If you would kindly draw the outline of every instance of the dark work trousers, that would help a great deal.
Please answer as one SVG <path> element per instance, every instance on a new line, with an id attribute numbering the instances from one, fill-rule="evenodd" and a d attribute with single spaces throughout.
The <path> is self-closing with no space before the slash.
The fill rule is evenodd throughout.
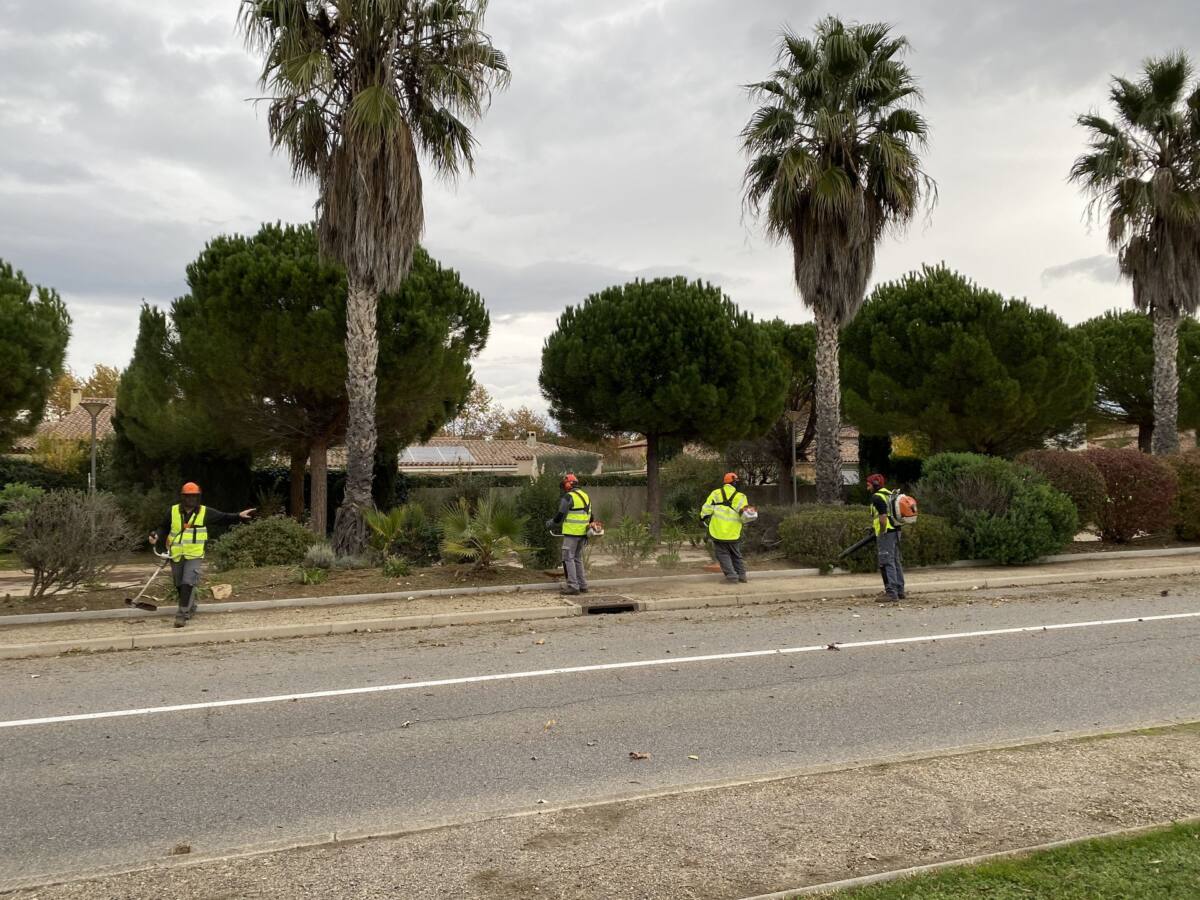
<path id="1" fill-rule="evenodd" d="M 901 533 L 897 530 L 881 532 L 877 539 L 878 564 L 884 584 L 886 593 L 891 597 L 902 597 L 905 593 L 905 581 L 902 563 L 901 542 Z"/>
<path id="2" fill-rule="evenodd" d="M 583 558 L 587 545 L 588 538 L 584 536 L 565 535 L 563 539 L 562 548 L 562 560 L 567 587 L 580 591 L 587 590 L 588 587 Z"/>
<path id="3" fill-rule="evenodd" d="M 173 561 L 171 565 L 174 583 L 178 591 L 179 603 L 179 611 L 188 615 L 194 614 L 196 607 L 196 601 L 195 592 L 199 585 L 204 569 L 204 558 L 198 559 L 188 559 Z"/>
<path id="4" fill-rule="evenodd" d="M 739 541 L 721 541 L 714 539 L 712 540 L 717 561 L 720 565 L 725 577 L 731 579 L 736 578 L 740 580 L 746 578 L 747 574 L 744 560 Z"/>

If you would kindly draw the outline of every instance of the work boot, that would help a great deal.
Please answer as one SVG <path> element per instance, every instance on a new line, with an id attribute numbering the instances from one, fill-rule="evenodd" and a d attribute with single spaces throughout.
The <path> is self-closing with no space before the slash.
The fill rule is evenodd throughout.
<path id="1" fill-rule="evenodd" d="M 568 585 L 564 587 L 560 590 L 561 595 L 568 596 L 578 596 L 581 592 L 580 590 L 574 587 Z"/>
<path id="2" fill-rule="evenodd" d="M 736 576 L 732 575 L 728 575 L 724 577 L 725 583 L 730 584 L 738 584 L 740 579 Z"/>
<path id="3" fill-rule="evenodd" d="M 897 603 L 902 599 L 898 595 L 887 593 L 882 593 L 876 597 L 876 602 L 881 604 L 892 603 Z"/>
<path id="4" fill-rule="evenodd" d="M 587 587 L 582 587 L 578 590 L 580 594 L 588 594 L 590 589 Z"/>
<path id="5" fill-rule="evenodd" d="M 182 609 L 176 615 L 174 619 L 174 628 L 182 628 L 186 626 L 188 619 L 188 617 Z"/>
<path id="6" fill-rule="evenodd" d="M 744 575 L 739 575 L 737 579 L 739 583 L 748 583 L 748 576 Z"/>

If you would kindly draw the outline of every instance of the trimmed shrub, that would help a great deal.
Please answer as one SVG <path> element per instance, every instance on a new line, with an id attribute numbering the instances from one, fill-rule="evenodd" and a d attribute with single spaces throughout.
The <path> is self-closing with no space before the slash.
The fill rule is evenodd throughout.
<path id="1" fill-rule="evenodd" d="M 15 548 L 23 566 L 34 575 L 29 597 L 41 597 L 95 581 L 112 567 L 115 554 L 132 549 L 137 542 L 132 530 L 122 515 L 114 498 L 105 492 L 91 495 L 81 491 L 52 491 L 38 498 L 29 508 L 21 532 L 15 542 Z"/>
<path id="2" fill-rule="evenodd" d="M 391 557 L 384 560 L 382 567 L 382 573 L 385 577 L 392 578 L 398 578 L 410 576 L 412 570 L 410 564 L 406 559 L 395 557 Z"/>
<path id="3" fill-rule="evenodd" d="M 1200 449 L 1193 449 L 1167 460 L 1177 474 L 1178 490 L 1174 507 L 1175 533 L 1180 540 L 1189 541 L 1200 541 Z"/>
<path id="4" fill-rule="evenodd" d="M 839 553 L 871 532 L 871 514 L 868 508 L 813 505 L 800 507 L 779 525 L 779 534 L 783 551 L 792 561 L 826 571 L 838 567 L 857 572 L 870 572 L 877 568 L 874 546 L 870 545 L 847 559 L 839 560 Z M 935 516 L 923 514 L 916 523 L 903 529 L 902 548 L 904 563 L 908 566 L 947 565 L 958 557 L 958 538 L 953 528 L 945 521 Z"/>
<path id="5" fill-rule="evenodd" d="M 1078 452 L 1046 449 L 1026 452 L 1017 458 L 1017 462 L 1030 468 L 1042 475 L 1051 486 L 1068 496 L 1075 505 L 1081 526 L 1095 524 L 1106 496 L 1104 476 L 1094 463 Z"/>
<path id="6" fill-rule="evenodd" d="M 605 545 L 623 567 L 636 568 L 650 558 L 654 551 L 656 543 L 645 517 L 638 519 L 626 517 L 614 528 L 608 528 L 604 540 Z"/>
<path id="7" fill-rule="evenodd" d="M 301 565 L 311 547 L 318 542 L 313 533 L 295 520 L 284 517 L 273 517 L 259 520 L 233 528 L 224 536 L 209 545 L 208 554 L 218 570 L 290 565 Z"/>
<path id="8" fill-rule="evenodd" d="M 1113 543 L 1127 543 L 1140 534 L 1153 534 L 1169 530 L 1174 523 L 1173 512 L 1178 491 L 1178 478 L 1174 469 L 1162 461 L 1132 449 L 1097 449 L 1085 451 L 1083 455 L 1099 469 L 1105 479 L 1106 497 L 1096 521 L 1102 540 Z"/>
<path id="9" fill-rule="evenodd" d="M 926 461 L 923 478 L 914 491 L 925 511 L 945 518 L 958 532 L 961 555 L 966 558 L 985 559 L 1008 565 L 1023 564 L 1060 551 L 1072 541 L 1078 530 L 1078 515 L 1070 498 L 1049 485 L 1043 477 L 1032 469 L 997 458 L 965 453 L 938 454 Z"/>

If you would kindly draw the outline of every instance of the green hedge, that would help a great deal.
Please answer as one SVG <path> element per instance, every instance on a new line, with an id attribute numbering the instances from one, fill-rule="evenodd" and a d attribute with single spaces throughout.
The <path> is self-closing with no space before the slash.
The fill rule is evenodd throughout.
<path id="1" fill-rule="evenodd" d="M 304 561 L 307 551 L 318 541 L 312 532 L 290 518 L 273 517 L 233 527 L 225 536 L 209 545 L 208 554 L 218 570 L 223 570 L 282 565 L 299 565 Z"/>
<path id="2" fill-rule="evenodd" d="M 846 548 L 865 536 L 871 530 L 871 510 L 866 507 L 824 506 L 814 505 L 801 507 L 779 525 L 779 535 L 783 551 L 790 560 L 826 571 L 838 566 L 856 572 L 870 572 L 877 568 L 874 546 L 870 545 L 847 559 L 839 561 L 838 556 Z M 915 524 L 904 527 L 902 537 L 903 559 L 906 566 L 928 566 L 948 564 L 958 558 L 958 539 L 950 524 L 935 516 L 923 514 Z"/>
<path id="3" fill-rule="evenodd" d="M 1079 527 L 1079 518 L 1074 504 L 1068 496 L 1050 486 L 1041 475 L 1029 468 L 997 458 L 967 453 L 946 453 L 926 459 L 923 478 L 914 492 L 923 509 L 948 520 L 959 534 L 961 555 L 965 558 L 984 559 L 1007 565 L 1023 564 L 1060 551 L 1071 543 Z"/>
<path id="4" fill-rule="evenodd" d="M 0 489 L 11 483 L 20 483 L 50 491 L 54 490 L 87 489 L 87 471 L 66 474 L 49 469 L 30 460 L 12 456 L 0 456 Z"/>
<path id="5" fill-rule="evenodd" d="M 1175 533 L 1180 540 L 1192 542 L 1200 541 L 1200 449 L 1194 449 L 1166 460 L 1175 471 L 1178 479 L 1178 491 L 1174 505 Z"/>

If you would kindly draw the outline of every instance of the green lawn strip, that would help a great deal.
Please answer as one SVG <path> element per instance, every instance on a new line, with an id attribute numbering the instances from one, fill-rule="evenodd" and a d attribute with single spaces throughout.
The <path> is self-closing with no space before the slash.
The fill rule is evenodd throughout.
<path id="1" fill-rule="evenodd" d="M 1200 898 L 1200 824 L 1181 825 L 1137 837 L 1100 839 L 1015 859 L 1004 860 L 973 867 L 948 870 L 907 879 L 839 892 L 835 896 L 841 900 L 980 900 L 1030 900 L 1037 897 L 1047 900 L 1143 900 Z"/>

